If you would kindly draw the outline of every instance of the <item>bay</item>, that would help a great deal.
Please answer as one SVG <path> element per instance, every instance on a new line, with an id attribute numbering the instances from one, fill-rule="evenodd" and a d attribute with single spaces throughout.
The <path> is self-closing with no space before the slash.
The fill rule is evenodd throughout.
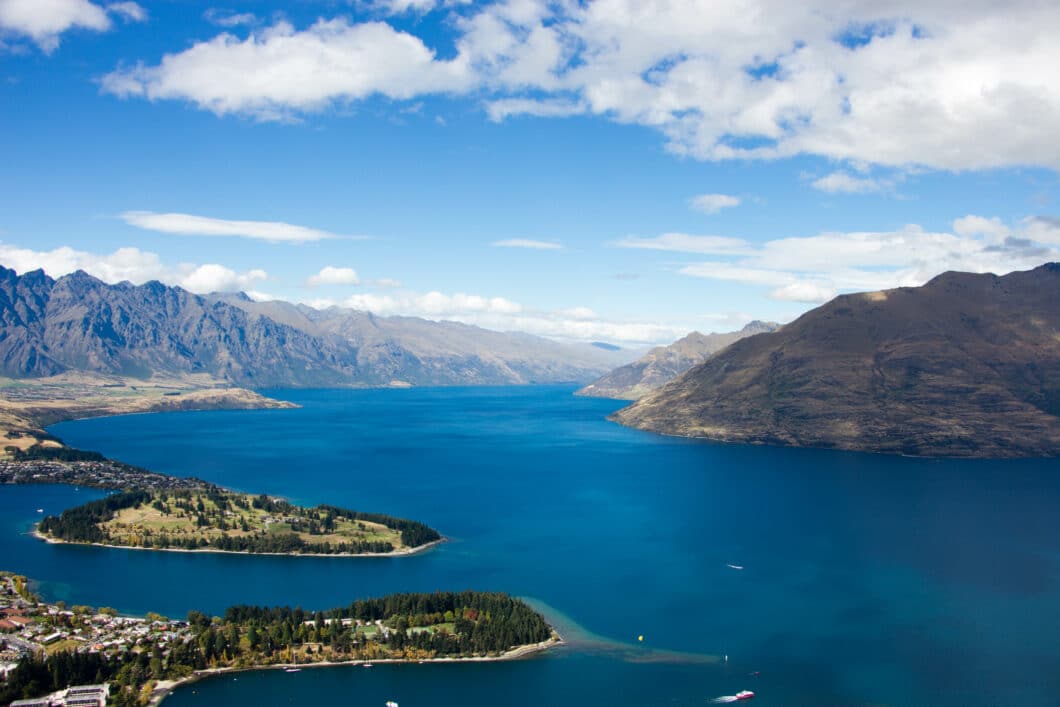
<path id="1" fill-rule="evenodd" d="M 201 412 L 129 416 L 62 423 L 50 429 L 70 444 L 155 470 L 199 477 L 233 488 L 284 496 L 300 504 L 329 503 L 423 520 L 451 539 L 433 551 L 410 558 L 293 558 L 145 552 L 42 544 L 24 534 L 42 505 L 51 510 L 81 502 L 96 492 L 60 487 L 0 488 L 0 522 L 6 533 L 3 567 L 38 578 L 45 596 L 140 613 L 153 610 L 178 617 L 193 608 L 215 613 L 234 603 L 291 604 L 316 610 L 387 592 L 470 588 L 505 591 L 536 600 L 572 643 L 545 656 L 519 663 L 395 666 L 250 673 L 204 681 L 177 691 L 167 705 L 290 704 L 340 700 L 344 704 L 456 705 L 697 704 L 717 695 L 755 689 L 757 704 L 1060 705 L 1060 471 L 1055 460 L 984 461 L 911 459 L 827 451 L 724 445 L 668 438 L 619 427 L 604 419 L 622 403 L 574 397 L 569 386 L 452 389 L 266 391 L 304 406 L 298 410 Z"/>

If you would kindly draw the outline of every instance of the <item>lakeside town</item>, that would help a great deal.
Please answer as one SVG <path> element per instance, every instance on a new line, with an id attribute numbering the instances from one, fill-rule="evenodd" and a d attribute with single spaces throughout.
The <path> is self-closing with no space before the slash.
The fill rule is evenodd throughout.
<path id="1" fill-rule="evenodd" d="M 51 658 L 56 667 L 60 661 L 56 656 L 67 655 L 92 656 L 93 663 L 118 665 L 131 653 L 163 657 L 174 644 L 192 642 L 195 633 L 189 623 L 149 613 L 146 617 L 119 616 L 115 610 L 105 607 L 97 609 L 81 605 L 67 606 L 64 602 L 44 603 L 30 591 L 27 578 L 9 573 L 0 573 L 0 679 L 0 690 L 7 694 L 13 686 L 9 683 L 19 680 L 18 669 L 25 663 L 45 663 Z M 110 684 L 34 685 L 31 678 L 29 691 L 56 688 L 46 694 L 11 702 L 13 707 L 87 707 L 121 703 L 107 700 L 111 691 Z M 61 680 L 60 670 L 50 671 L 56 680 Z M 89 679 L 104 676 L 98 669 Z"/>
<path id="2" fill-rule="evenodd" d="M 149 471 L 100 457 L 99 459 L 79 459 L 67 460 L 52 458 L 9 460 L 0 460 L 0 484 L 62 484 L 109 490 L 118 490 L 132 488 L 157 491 L 168 490 L 204 490 L 213 486 L 199 479 L 176 477 Z"/>
<path id="3" fill-rule="evenodd" d="M 44 602 L 31 591 L 28 578 L 0 571 L 0 702 L 20 707 L 134 707 L 160 701 L 175 685 L 218 672 L 276 667 L 347 664 L 370 661 L 490 660 L 520 658 L 563 642 L 539 613 L 520 600 L 498 593 L 472 592 L 392 595 L 376 599 L 359 599 L 344 607 L 312 612 L 298 608 L 235 606 L 216 618 L 191 610 L 185 620 L 174 620 L 151 612 L 143 617 L 120 616 L 116 610 Z"/>

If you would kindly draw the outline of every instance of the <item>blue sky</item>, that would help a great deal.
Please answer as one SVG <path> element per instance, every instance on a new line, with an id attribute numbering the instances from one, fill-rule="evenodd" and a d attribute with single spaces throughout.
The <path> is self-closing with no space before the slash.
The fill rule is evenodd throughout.
<path id="1" fill-rule="evenodd" d="M 0 262 L 21 271 L 40 266 L 55 276 L 79 267 L 109 281 L 158 279 L 196 291 L 244 289 L 258 296 L 450 319 L 562 338 L 643 345 L 668 342 L 692 329 L 728 331 L 755 317 L 785 321 L 841 292 L 918 284 L 947 269 L 1004 272 L 1059 258 L 1060 81 L 1055 76 L 1060 10 L 1020 1 L 997 10 L 986 2 L 788 3 L 766 0 L 731 2 L 452 2 L 146 3 L 75 0 L 0 0 Z"/>

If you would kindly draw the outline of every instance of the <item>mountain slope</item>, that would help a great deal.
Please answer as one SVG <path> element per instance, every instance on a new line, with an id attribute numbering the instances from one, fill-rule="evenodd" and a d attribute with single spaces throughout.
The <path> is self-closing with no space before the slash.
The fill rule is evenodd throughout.
<path id="1" fill-rule="evenodd" d="M 588 380 L 613 367 L 624 355 L 587 346 L 568 345 L 522 334 L 505 334 L 449 322 L 435 322 L 405 317 L 385 318 L 337 308 L 323 312 L 282 302 L 254 302 L 242 295 L 215 295 L 204 297 L 158 283 L 109 285 L 80 271 L 54 280 L 39 270 L 21 275 L 0 266 L 0 374 L 17 377 L 41 377 L 72 370 L 142 377 L 163 373 L 170 375 L 207 374 L 240 386 L 252 387 L 414 384 L 508 384 Z"/>
<path id="2" fill-rule="evenodd" d="M 638 360 L 611 371 L 595 381 L 579 390 L 576 394 L 585 396 L 635 400 L 658 388 L 732 343 L 748 336 L 775 331 L 779 327 L 776 323 L 756 321 L 735 332 L 705 334 L 693 332 L 670 345 L 657 347 Z"/>
<path id="3" fill-rule="evenodd" d="M 1060 451 L 1060 263 L 1003 276 L 946 272 L 922 287 L 840 296 L 772 334 L 743 339 L 657 391 L 615 414 L 615 419 L 624 424 L 658 432 L 727 441 L 836 448 L 933 456 L 1054 456 Z"/>

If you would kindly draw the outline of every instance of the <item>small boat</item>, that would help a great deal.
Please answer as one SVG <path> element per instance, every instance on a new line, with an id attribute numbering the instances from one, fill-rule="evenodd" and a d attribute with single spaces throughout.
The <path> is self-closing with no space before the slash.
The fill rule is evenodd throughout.
<path id="1" fill-rule="evenodd" d="M 756 694 L 752 691 L 745 690 L 739 692 L 735 695 L 720 696 L 710 701 L 715 704 L 726 703 L 733 703 L 753 699 Z"/>
<path id="2" fill-rule="evenodd" d="M 743 570 L 744 566 L 732 564 L 725 565 L 729 568 L 736 570 Z"/>
<path id="3" fill-rule="evenodd" d="M 43 513 L 43 508 L 39 508 L 35 511 L 38 513 Z"/>
<path id="4" fill-rule="evenodd" d="M 385 703 L 385 707 L 399 707 L 399 705 L 396 701 L 390 700 Z"/>
<path id="5" fill-rule="evenodd" d="M 370 668 L 374 666 L 373 665 L 371 662 L 367 662 L 363 663 L 362 667 L 366 668 Z"/>
<path id="6" fill-rule="evenodd" d="M 300 668 L 291 667 L 284 669 L 284 672 L 289 673 L 295 673 L 302 672 Z"/>

